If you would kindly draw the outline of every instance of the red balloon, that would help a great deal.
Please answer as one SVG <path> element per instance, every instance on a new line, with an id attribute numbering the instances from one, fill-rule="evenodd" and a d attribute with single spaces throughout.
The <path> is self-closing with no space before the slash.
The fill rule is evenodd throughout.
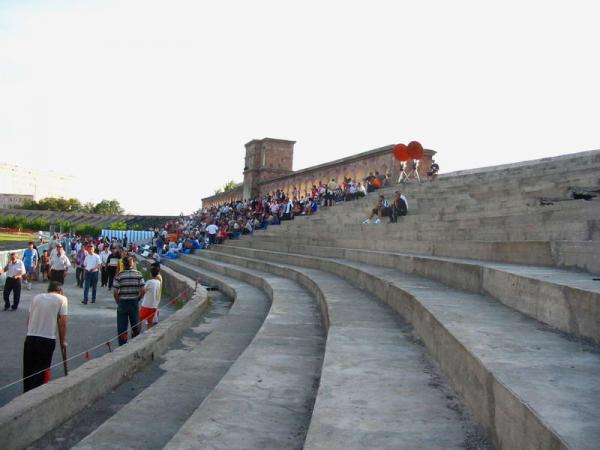
<path id="1" fill-rule="evenodd" d="M 400 161 L 407 161 L 409 158 L 408 149 L 406 145 L 404 144 L 396 144 L 394 148 L 393 152 L 396 159 Z"/>
<path id="2" fill-rule="evenodd" d="M 408 144 L 407 148 L 408 152 L 407 152 L 410 159 L 420 160 L 423 156 L 423 148 L 421 144 L 417 141 L 412 141 Z"/>

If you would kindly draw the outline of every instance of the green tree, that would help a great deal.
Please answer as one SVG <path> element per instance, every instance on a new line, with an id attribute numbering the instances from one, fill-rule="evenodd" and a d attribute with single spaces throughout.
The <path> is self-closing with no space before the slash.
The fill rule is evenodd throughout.
<path id="1" fill-rule="evenodd" d="M 120 204 L 117 200 L 113 199 L 114 200 L 103 200 L 94 206 L 94 214 L 111 215 L 120 215 L 124 213 L 124 209 L 122 208 Z"/>
<path id="2" fill-rule="evenodd" d="M 127 224 L 123 221 L 116 221 L 118 222 L 114 222 L 108 227 L 112 230 L 126 231 L 128 228 Z"/>
<path id="3" fill-rule="evenodd" d="M 237 183 L 234 182 L 236 181 L 230 180 L 223 186 L 223 192 L 229 192 L 235 190 L 237 187 Z"/>
<path id="4" fill-rule="evenodd" d="M 90 202 L 87 202 L 82 205 L 82 209 L 81 212 L 92 214 L 94 213 L 95 206 L 94 203 Z"/>

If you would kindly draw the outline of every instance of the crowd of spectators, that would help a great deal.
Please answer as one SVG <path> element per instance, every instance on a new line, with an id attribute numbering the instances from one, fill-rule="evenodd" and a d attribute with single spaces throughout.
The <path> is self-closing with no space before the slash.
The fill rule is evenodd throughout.
<path id="1" fill-rule="evenodd" d="M 346 178 L 339 184 L 334 178 L 327 182 L 320 182 L 309 190 L 302 193 L 295 185 L 288 196 L 281 190 L 249 200 L 240 200 L 204 208 L 187 217 L 182 216 L 178 219 L 166 223 L 163 229 L 155 231 L 155 235 L 152 241 L 152 250 L 159 254 L 174 255 L 179 252 L 186 252 L 196 249 L 208 248 L 211 244 L 219 244 L 228 239 L 235 239 L 247 234 L 251 234 L 260 229 L 266 229 L 270 226 L 278 225 L 283 221 L 292 220 L 297 216 L 312 215 L 320 209 L 332 206 L 337 203 L 355 200 L 390 184 L 390 174 L 370 173 L 363 181 Z"/>

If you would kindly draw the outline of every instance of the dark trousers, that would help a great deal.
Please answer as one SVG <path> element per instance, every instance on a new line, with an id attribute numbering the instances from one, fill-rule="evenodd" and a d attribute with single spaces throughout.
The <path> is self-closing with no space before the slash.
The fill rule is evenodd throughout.
<path id="1" fill-rule="evenodd" d="M 396 205 L 392 205 L 391 211 L 390 222 L 392 223 L 396 223 L 399 216 L 403 216 L 407 215 L 407 210 L 406 206 L 404 202 L 402 202 L 398 208 Z"/>
<path id="2" fill-rule="evenodd" d="M 51 270 L 48 277 L 50 282 L 51 281 L 57 281 L 61 283 L 62 284 L 64 284 L 65 274 L 65 270 Z"/>
<path id="3" fill-rule="evenodd" d="M 118 339 L 119 346 L 126 344 L 128 340 L 128 326 L 131 325 L 132 331 L 132 338 L 136 337 L 140 332 L 141 325 L 139 323 L 139 300 L 123 300 L 119 302 L 117 309 L 117 317 Z"/>
<path id="4" fill-rule="evenodd" d="M 56 342 L 55 340 L 37 336 L 27 336 L 24 344 L 23 361 L 23 390 L 26 392 L 39 386 L 44 383 L 44 371 L 50 367 Z"/>
<path id="5" fill-rule="evenodd" d="M 108 266 L 107 268 L 108 278 L 108 288 L 110 289 L 112 288 L 114 279 L 117 273 L 117 267 L 112 266 Z"/>
<path id="6" fill-rule="evenodd" d="M 103 287 L 107 285 L 108 281 L 108 271 L 107 267 L 102 267 L 101 276 L 101 287 Z"/>
<path id="7" fill-rule="evenodd" d="M 76 276 L 77 286 L 79 287 L 83 287 L 84 279 L 84 268 L 82 267 L 77 267 L 76 270 Z"/>
<path id="8" fill-rule="evenodd" d="M 85 271 L 85 279 L 84 298 L 84 302 L 87 303 L 89 297 L 88 297 L 90 285 L 92 289 L 92 302 L 96 302 L 96 294 L 98 278 L 99 271 Z"/>
<path id="9" fill-rule="evenodd" d="M 7 277 L 6 282 L 4 287 L 3 296 L 5 305 L 5 309 L 10 307 L 10 293 L 13 292 L 13 304 L 12 308 L 17 309 L 20 300 L 21 288 L 21 279 L 16 279 L 12 277 Z"/>

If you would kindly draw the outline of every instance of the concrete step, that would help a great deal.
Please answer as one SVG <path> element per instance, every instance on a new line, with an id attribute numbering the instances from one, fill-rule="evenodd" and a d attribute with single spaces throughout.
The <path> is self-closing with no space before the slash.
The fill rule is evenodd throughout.
<path id="1" fill-rule="evenodd" d="M 312 224 L 310 220 L 304 223 L 295 219 L 294 223 L 283 227 L 271 226 L 266 230 L 260 230 L 259 235 L 274 235 L 281 232 L 292 236 L 333 234 L 361 238 L 369 231 L 370 236 L 384 236 L 389 239 L 418 240 L 438 240 L 442 239 L 461 240 L 600 240 L 600 210 L 592 215 L 579 215 L 574 218 L 567 215 L 550 216 L 542 214 L 530 216 L 514 217 L 509 216 L 490 219 L 481 219 L 450 221 L 433 219 L 417 223 L 399 218 L 398 224 L 390 224 L 388 218 L 383 218 L 380 224 L 362 224 L 364 218 L 348 223 L 341 221 L 332 225 Z"/>
<path id="2" fill-rule="evenodd" d="M 573 200 L 552 205 L 503 206 L 498 203 L 487 203 L 467 209 L 448 203 L 438 207 L 424 202 L 423 207 L 414 207 L 413 202 L 409 200 L 409 214 L 401 220 L 405 223 L 421 223 L 428 220 L 461 221 L 479 220 L 485 222 L 494 221 L 502 218 L 515 222 L 529 221 L 534 217 L 544 220 L 555 219 L 578 219 L 585 220 L 597 218 L 600 212 L 600 201 Z M 352 210 L 342 209 L 339 204 L 331 208 L 322 209 L 318 213 L 308 216 L 299 216 L 295 219 L 307 219 L 283 222 L 283 226 L 295 226 L 324 225 L 353 224 L 369 215 L 376 202 L 374 198 L 372 203 Z"/>
<path id="3" fill-rule="evenodd" d="M 413 229 L 427 228 L 434 230 L 445 230 L 451 228 L 495 227 L 501 226 L 510 227 L 534 224 L 556 224 L 560 223 L 567 225 L 578 221 L 582 222 L 597 220 L 600 216 L 600 201 L 590 201 L 578 200 L 560 207 L 552 207 L 536 206 L 515 212 L 498 206 L 486 213 L 461 212 L 450 215 L 439 209 L 429 208 L 424 212 L 415 214 L 412 208 L 407 216 L 400 218 L 402 224 Z M 286 221 L 282 222 L 282 228 L 297 229 L 315 229 L 329 231 L 344 229 L 348 230 L 361 224 L 365 217 L 369 216 L 373 205 L 367 209 L 357 211 L 353 214 L 341 213 L 335 210 L 335 206 L 320 213 L 304 217 L 300 216 L 292 221 Z"/>
<path id="4" fill-rule="evenodd" d="M 292 241 L 275 251 L 347 260 L 365 264 L 397 269 L 403 272 L 415 274 L 467 292 L 486 294 L 528 316 L 566 333 L 600 344 L 600 285 L 591 274 L 569 271 L 546 267 L 495 263 L 470 259 L 439 257 L 380 251 L 372 251 L 333 247 L 297 245 Z M 229 245 L 215 247 L 215 250 L 244 257 L 261 257 L 261 251 Z M 263 247 L 262 250 L 271 250 Z"/>
<path id="5" fill-rule="evenodd" d="M 324 349 L 324 332 L 318 306 L 315 299 L 294 281 L 191 256 L 184 256 L 179 264 L 199 267 L 234 277 L 259 288 L 272 300 L 272 306 L 267 317 L 251 343 L 212 391 L 165 447 L 169 449 L 196 448 L 299 448 L 303 445 L 319 380 Z"/>
<path id="6" fill-rule="evenodd" d="M 596 389 L 600 364 L 598 348 L 562 336 L 518 312 L 485 295 L 467 293 L 415 275 L 403 273 L 397 270 L 348 261 L 272 252 L 257 252 L 255 258 L 249 259 L 217 252 L 207 252 L 206 256 L 238 264 L 249 264 L 262 268 L 269 264 L 288 264 L 336 274 L 354 285 L 371 293 L 387 303 L 414 326 L 416 334 L 422 339 L 432 355 L 440 364 L 453 386 L 475 417 L 486 430 L 496 447 L 508 449 L 523 448 L 562 448 L 585 449 L 594 448 L 600 440 L 600 390 Z"/>
<path id="7" fill-rule="evenodd" d="M 345 234 L 337 236 L 306 233 L 305 235 L 292 237 L 283 232 L 270 235 L 256 233 L 242 239 L 225 241 L 225 245 L 243 246 L 281 251 L 290 243 L 315 247 L 339 247 L 353 249 L 400 252 L 436 256 L 442 256 L 531 265 L 550 266 L 572 270 L 577 270 L 600 275 L 600 241 L 486 241 L 464 240 L 459 241 L 441 240 L 407 240 L 352 237 Z"/>
<path id="8" fill-rule="evenodd" d="M 215 323 L 198 326 L 194 331 L 201 334 L 211 333 L 198 343 L 191 339 L 183 349 L 172 349 L 164 355 L 166 362 L 160 366 L 166 372 L 73 448 L 80 449 L 162 448 L 175 434 L 203 401 L 250 343 L 263 323 L 269 309 L 270 301 L 260 290 L 232 278 L 205 271 L 174 260 L 167 265 L 189 277 L 220 288 L 234 300 L 233 305 L 227 314 Z"/>
<path id="9" fill-rule="evenodd" d="M 410 328 L 387 306 L 377 301 L 374 297 L 332 274 L 321 271 L 244 259 L 235 259 L 236 266 L 254 269 L 254 273 L 269 279 L 271 273 L 294 279 L 320 299 L 328 327 L 326 350 L 319 389 L 304 449 L 388 448 L 408 449 L 421 448 L 464 448 L 476 443 L 472 448 L 488 448 L 486 443 L 459 403 L 435 365 L 426 355 L 422 346 L 413 339 Z M 199 260 L 215 262 L 215 258 L 223 256 L 206 252 L 206 259 L 196 256 Z"/>

